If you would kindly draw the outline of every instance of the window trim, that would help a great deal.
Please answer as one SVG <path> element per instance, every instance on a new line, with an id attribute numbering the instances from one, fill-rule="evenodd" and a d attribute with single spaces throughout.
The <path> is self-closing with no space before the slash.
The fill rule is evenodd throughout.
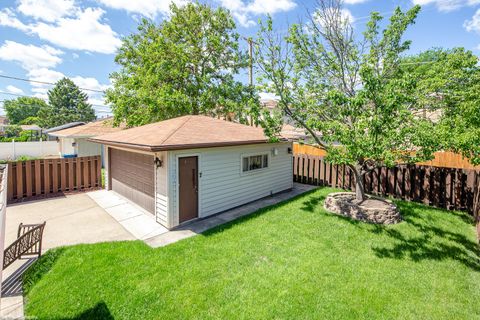
<path id="1" fill-rule="evenodd" d="M 240 159 L 240 174 L 243 175 L 248 175 L 257 173 L 262 172 L 269 169 L 271 164 L 270 153 L 270 152 L 266 151 L 268 152 L 263 151 L 265 152 L 258 152 L 243 154 L 241 154 Z M 263 156 L 267 156 L 267 166 L 265 167 L 260 168 L 251 170 L 243 171 L 243 164 L 244 158 L 254 157 L 252 156 L 262 156 L 262 162 L 263 160 Z"/>

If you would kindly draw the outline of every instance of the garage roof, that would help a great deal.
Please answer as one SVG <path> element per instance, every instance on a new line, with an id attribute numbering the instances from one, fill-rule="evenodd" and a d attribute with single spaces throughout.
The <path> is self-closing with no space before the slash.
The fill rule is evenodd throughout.
<path id="1" fill-rule="evenodd" d="M 61 137 L 78 138 L 84 138 L 93 137 L 119 131 L 125 128 L 121 126 L 119 127 L 113 127 L 113 117 L 101 119 L 81 125 L 61 130 L 55 131 L 50 133 L 51 136 Z"/>
<path id="2" fill-rule="evenodd" d="M 264 134 L 263 129 L 200 115 L 189 115 L 146 125 L 96 137 L 88 140 L 108 145 L 130 148 L 148 151 L 153 151 L 187 149 L 208 147 L 229 146 L 262 143 L 268 142 L 268 138 Z"/>

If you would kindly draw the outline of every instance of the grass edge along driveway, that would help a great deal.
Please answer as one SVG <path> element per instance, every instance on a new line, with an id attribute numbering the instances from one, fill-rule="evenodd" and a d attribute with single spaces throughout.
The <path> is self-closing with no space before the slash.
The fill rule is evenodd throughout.
<path id="1" fill-rule="evenodd" d="M 260 319 L 480 319 L 480 265 L 479 250 L 471 217 L 465 213 L 440 210 L 413 203 L 396 201 L 406 221 L 396 225 L 382 226 L 362 223 L 328 213 L 323 208 L 323 199 L 335 189 L 322 188 L 277 205 L 263 209 L 249 216 L 216 228 L 203 234 L 162 248 L 152 249 L 140 241 L 80 245 L 53 250 L 44 255 L 26 275 L 24 281 L 27 315 L 41 319 L 176 319 L 181 318 Z"/>

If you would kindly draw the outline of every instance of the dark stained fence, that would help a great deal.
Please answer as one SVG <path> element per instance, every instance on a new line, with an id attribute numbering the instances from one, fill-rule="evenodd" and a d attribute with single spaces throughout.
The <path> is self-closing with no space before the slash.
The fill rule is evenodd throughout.
<path id="1" fill-rule="evenodd" d="M 374 170 L 367 174 L 364 179 L 364 185 L 367 193 L 382 196 L 389 196 L 410 201 L 414 201 L 437 207 L 453 210 L 465 210 L 475 214 L 478 220 L 480 208 L 480 173 L 472 169 L 463 169 L 413 165 L 400 165 L 393 168 L 382 167 Z M 300 154 L 295 154 L 293 163 L 294 181 L 300 183 L 335 187 L 350 190 L 355 190 L 354 177 L 350 169 L 344 165 L 333 165 L 324 161 L 324 157 Z M 477 229 L 480 231 L 480 224 Z"/>
<path id="2" fill-rule="evenodd" d="M 480 240 L 480 172 L 476 173 L 475 181 L 474 192 L 473 213 L 475 218 L 476 224 L 477 234 Z"/>
<path id="3" fill-rule="evenodd" d="M 8 177 L 7 198 L 8 202 L 13 202 L 25 199 L 33 199 L 66 192 L 72 192 L 79 191 L 101 187 L 101 160 L 100 156 L 92 156 L 88 157 L 51 159 L 44 159 L 13 162 L 9 163 L 8 168 Z"/>

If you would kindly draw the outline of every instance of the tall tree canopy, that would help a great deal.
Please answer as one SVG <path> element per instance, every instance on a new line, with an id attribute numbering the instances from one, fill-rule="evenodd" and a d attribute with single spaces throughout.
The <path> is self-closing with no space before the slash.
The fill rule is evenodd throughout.
<path id="1" fill-rule="evenodd" d="M 41 99 L 34 97 L 20 97 L 15 99 L 4 101 L 4 107 L 5 111 L 10 124 L 27 124 L 26 122 L 31 122 L 29 124 L 31 124 L 33 118 L 36 118 L 40 108 L 47 106 L 46 102 Z"/>
<path id="2" fill-rule="evenodd" d="M 442 141 L 444 149 L 460 152 L 474 164 L 480 165 L 480 69 L 478 57 L 463 48 L 445 49 L 436 48 L 404 59 L 403 68 L 418 80 L 417 100 L 425 110 L 439 119 L 439 133 L 438 138 Z"/>
<path id="3" fill-rule="evenodd" d="M 111 74 L 113 88 L 107 91 L 107 101 L 113 103 L 113 111 L 116 122 L 126 121 L 127 126 L 135 126 L 188 114 L 207 114 L 226 117 L 232 115 L 239 121 L 245 121 L 244 110 L 247 105 L 254 109 L 259 104 L 253 89 L 234 80 L 234 76 L 246 63 L 246 58 L 239 48 L 239 36 L 236 32 L 234 20 L 228 11 L 222 8 L 214 9 L 207 5 L 196 2 L 179 7 L 172 3 L 170 18 L 165 20 L 159 25 L 144 19 L 138 27 L 138 32 L 124 39 L 123 43 L 115 60 L 121 67 L 120 71 Z"/>
<path id="4" fill-rule="evenodd" d="M 398 7 L 393 13 L 387 26 L 381 27 L 382 18 L 379 13 L 373 12 L 361 39 L 357 38 L 350 21 L 344 13 L 341 0 L 318 0 L 318 8 L 310 17 L 308 23 L 292 26 L 286 39 L 281 38 L 273 30 L 271 18 L 262 25 L 256 50 L 258 67 L 262 70 L 264 87 L 279 97 L 279 104 L 283 113 L 290 117 L 300 126 L 306 129 L 319 147 L 328 151 L 327 161 L 347 165 L 355 175 L 357 200 L 364 200 L 363 175 L 381 165 L 392 166 L 397 163 L 414 162 L 430 158 L 437 147 L 433 123 L 416 115 L 416 80 L 400 67 L 401 55 L 409 49 L 410 41 L 403 41 L 403 34 L 414 22 L 421 7 L 416 6 L 403 13 Z M 272 123 L 277 124 L 283 117 L 278 117 Z"/>
<path id="5" fill-rule="evenodd" d="M 48 91 L 48 105 L 43 106 L 38 112 L 39 124 L 41 126 L 47 128 L 58 126 L 66 123 L 78 121 L 88 122 L 96 119 L 94 110 L 88 102 L 88 97 L 86 93 L 82 92 L 78 86 L 71 80 L 67 78 L 60 79 L 52 89 Z"/>

